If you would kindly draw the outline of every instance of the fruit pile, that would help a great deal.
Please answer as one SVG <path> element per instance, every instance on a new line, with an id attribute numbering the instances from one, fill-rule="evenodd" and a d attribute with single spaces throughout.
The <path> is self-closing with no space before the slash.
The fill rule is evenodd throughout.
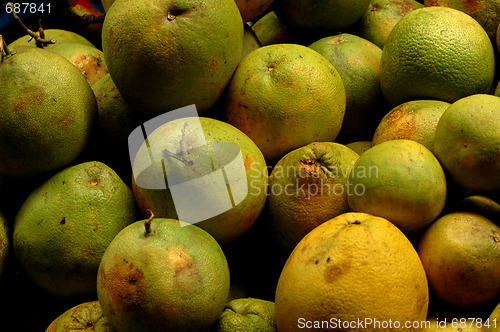
<path id="1" fill-rule="evenodd" d="M 500 331 L 500 86 L 495 63 L 500 47 L 500 7 L 496 1 L 399 0 L 112 0 L 70 2 L 71 19 L 78 17 L 78 25 L 63 24 L 56 18 L 32 28 L 19 3 L 7 3 L 2 9 L 15 24 L 0 32 L 0 281 L 3 318 L 16 325 L 15 331 L 269 331 L 330 330 L 353 331 Z M 33 7 L 33 17 L 63 5 L 43 3 Z"/>

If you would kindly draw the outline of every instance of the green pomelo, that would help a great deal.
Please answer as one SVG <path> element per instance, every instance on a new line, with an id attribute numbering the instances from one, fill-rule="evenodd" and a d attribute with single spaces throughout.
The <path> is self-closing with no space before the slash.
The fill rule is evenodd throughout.
<path id="1" fill-rule="evenodd" d="M 470 16 L 458 10 L 446 7 L 425 7 L 415 9 L 399 20 L 389 35 L 383 49 L 380 67 L 380 77 L 382 93 L 389 104 L 396 106 L 407 101 L 423 99 L 440 100 L 452 103 L 457 100 L 472 94 L 489 93 L 492 88 L 495 71 L 495 54 L 493 46 L 488 35 L 480 24 Z"/>
<path id="2" fill-rule="evenodd" d="M 449 103 L 435 100 L 417 100 L 404 103 L 397 106 L 384 116 L 378 125 L 372 139 L 372 146 L 389 140 L 402 139 L 409 139 L 421 143 L 433 153 L 434 147 L 434 138 L 436 127 L 441 116 L 450 105 Z"/>
<path id="3" fill-rule="evenodd" d="M 359 135 L 364 133 L 369 129 L 371 130 L 377 120 L 377 109 L 382 106 L 383 98 L 380 86 L 380 62 L 382 51 L 378 46 L 367 40 L 351 34 L 343 33 L 337 35 L 323 38 L 308 46 L 322 55 L 329 60 L 336 69 L 342 79 L 346 94 L 346 105 L 345 114 L 339 136 Z"/>
<path id="4" fill-rule="evenodd" d="M 259 48 L 241 60 L 227 90 L 223 118 L 226 122 L 238 128 L 252 139 L 262 152 L 268 163 L 275 163 L 290 151 L 316 141 L 334 141 L 341 128 L 346 106 L 346 97 L 344 85 L 338 71 L 324 56 L 305 46 L 294 44 L 274 44 Z"/>
<path id="5" fill-rule="evenodd" d="M 61 55 L 42 49 L 26 46 L 13 48 L 16 53 L 0 62 L 0 122 L 0 174 L 21 177 L 30 177 L 46 172 L 62 168 L 72 162 L 86 146 L 97 117 L 97 104 L 91 88 L 85 78 L 77 68 Z"/>
<path id="6" fill-rule="evenodd" d="M 360 155 L 370 148 L 372 143 L 371 141 L 356 141 L 346 144 L 345 145 L 345 146 L 351 149 L 359 155 Z"/>
<path id="7" fill-rule="evenodd" d="M 492 191 L 500 189 L 500 124 L 498 120 L 500 116 L 500 97 L 486 94 L 475 94 L 458 100 L 448 107 L 439 120 L 435 129 L 434 144 L 434 152 L 441 163 L 456 183 L 467 189 L 475 190 Z"/>
<path id="8" fill-rule="evenodd" d="M 112 169 L 99 162 L 87 162 L 64 169 L 53 176 L 32 192 L 21 207 L 15 218 L 13 237 L 14 252 L 20 265 L 34 283 L 53 296 L 63 298 L 71 298 L 96 295 L 96 278 L 100 260 L 110 242 L 119 231 L 136 220 L 140 215 L 132 192 L 115 173 Z"/>
<path id="9" fill-rule="evenodd" d="M 100 79 L 101 79 L 109 73 L 104 60 L 104 55 L 102 51 L 92 46 L 83 45 L 78 43 L 57 43 L 46 49 L 61 55 L 67 59 L 77 67 L 85 77 L 92 88 Z"/>
<path id="10" fill-rule="evenodd" d="M 260 150 L 250 138 L 236 128 L 224 122 L 209 118 L 190 117 L 174 120 L 161 125 L 147 137 L 148 144 L 142 144 L 134 162 L 134 177 L 132 187 L 137 201 L 144 215 L 148 216 L 148 210 L 152 211 L 155 216 L 182 219 L 179 212 L 179 206 L 174 203 L 175 196 L 171 189 L 174 185 L 181 190 L 191 190 L 187 187 L 183 187 L 183 183 L 197 182 L 204 189 L 184 198 L 181 212 L 186 215 L 186 209 L 203 213 L 203 209 L 209 210 L 213 207 L 227 206 L 227 210 L 196 224 L 205 230 L 221 243 L 233 241 L 247 231 L 253 224 L 262 210 L 266 200 L 268 175 L 266 162 Z M 152 189 L 150 184 L 166 184 L 165 173 L 169 182 L 167 187 Z M 221 180 L 223 169 L 227 182 L 216 181 Z M 218 176 L 214 183 L 211 176 Z M 236 155 L 238 148 L 242 155 Z M 230 162 L 232 166 L 226 167 Z M 198 207 L 203 203 L 203 208 Z M 137 170 L 143 170 L 137 174 Z M 182 220 L 188 222 L 192 220 Z"/>
<path id="11" fill-rule="evenodd" d="M 388 37 L 393 28 L 400 19 L 415 9 L 424 7 L 423 3 L 413 0 L 371 0 L 368 9 L 356 26 L 356 34 L 363 38 L 369 40 L 381 48 L 383 48 Z"/>
<path id="12" fill-rule="evenodd" d="M 269 190 L 268 204 L 271 226 L 279 245 L 290 253 L 304 236 L 320 224 L 341 214 L 350 211 L 347 200 L 347 190 L 348 180 L 351 170 L 359 155 L 345 146 L 337 143 L 329 142 L 315 142 L 294 150 L 285 155 L 274 167 L 269 178 Z"/>
<path id="13" fill-rule="evenodd" d="M 244 24 L 244 36 L 243 45 L 242 58 L 254 50 L 259 48 L 262 46 L 254 31 L 252 29 L 248 24 Z"/>
<path id="14" fill-rule="evenodd" d="M 223 311 L 215 324 L 211 327 L 210 332 L 231 332 L 235 331 L 258 332 L 272 332 L 277 331 L 277 328 L 275 318 L 275 307 L 274 302 L 253 298 L 238 298 L 227 303 Z"/>
<path id="15" fill-rule="evenodd" d="M 103 315 L 102 310 L 98 301 L 89 301 L 91 302 L 86 302 L 73 307 L 62 314 L 53 321 L 48 327 L 45 332 L 91 331 L 100 332 L 113 332 L 115 330 L 109 323 L 105 316 Z"/>
<path id="16" fill-rule="evenodd" d="M 353 168 L 349 178 L 350 192 L 348 192 L 348 202 L 350 209 L 354 212 L 363 212 L 386 218 L 407 234 L 414 233 L 422 230 L 437 218 L 444 207 L 447 189 L 444 171 L 435 156 L 423 145 L 415 141 L 398 139 L 384 142 L 373 146 L 360 156 Z"/>
<path id="17" fill-rule="evenodd" d="M 241 57 L 243 45 L 243 23 L 237 6 L 234 0 L 153 0 L 116 0 L 109 9 L 103 25 L 102 42 L 106 63 L 113 79 L 124 99 L 137 109 L 147 118 L 194 103 L 201 114 L 215 104 L 231 77 Z"/>
<path id="18" fill-rule="evenodd" d="M 205 331 L 215 322 L 225 306 L 228 296 L 230 283 L 228 266 L 224 253 L 214 238 L 197 226 L 191 225 L 181 227 L 178 220 L 161 218 L 138 221 L 122 230 L 113 240 L 102 257 L 97 279 L 98 297 L 104 314 L 114 327 L 121 332 L 178 331 Z"/>
<path id="19" fill-rule="evenodd" d="M 251 26 L 263 46 L 266 46 L 271 44 L 290 43 L 294 40 L 293 34 L 286 25 L 284 25 L 276 15 L 274 11 L 268 13 L 262 17 L 256 22 Z"/>

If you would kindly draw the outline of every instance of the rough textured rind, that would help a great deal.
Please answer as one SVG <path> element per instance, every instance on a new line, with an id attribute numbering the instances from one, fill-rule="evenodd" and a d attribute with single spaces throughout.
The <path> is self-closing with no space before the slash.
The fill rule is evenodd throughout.
<path id="1" fill-rule="evenodd" d="M 61 55 L 46 50 L 28 46 L 14 47 L 15 54 L 5 59 L 0 65 L 0 113 L 0 174 L 12 176 L 32 177 L 45 172 L 62 168 L 74 160 L 86 146 L 97 118 L 97 105 L 93 92 L 85 78 L 77 68 Z"/>
<path id="2" fill-rule="evenodd" d="M 124 99 L 146 117 L 150 117 L 188 105 L 195 104 L 199 113 L 206 111 L 215 103 L 230 79 L 241 57 L 243 44 L 243 24 L 238 8 L 233 0 L 213 0 L 207 1 L 195 0 L 183 1 L 179 0 L 153 1 L 116 0 L 109 9 L 103 25 L 102 42 L 105 60 L 112 78 Z"/>
<path id="3" fill-rule="evenodd" d="M 173 219 L 155 218 L 151 221 L 151 233 L 146 233 L 144 219 L 127 227 L 115 237 L 102 258 L 97 279 L 98 298 L 104 313 L 113 326 L 122 332 L 151 331 L 164 331 L 167 325 L 169 331 L 203 331 L 215 322 L 223 309 L 229 293 L 229 270 L 223 251 L 212 237 L 197 226 L 191 225 L 181 227 L 178 221 Z"/>

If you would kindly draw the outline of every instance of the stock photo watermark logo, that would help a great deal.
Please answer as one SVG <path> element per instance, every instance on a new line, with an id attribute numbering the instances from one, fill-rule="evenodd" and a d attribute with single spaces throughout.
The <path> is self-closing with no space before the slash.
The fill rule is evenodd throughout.
<path id="1" fill-rule="evenodd" d="M 145 122 L 130 133 L 128 140 L 129 152 L 134 180 L 138 187 L 145 189 L 169 191 L 181 226 L 198 223 L 228 211 L 243 201 L 248 194 L 248 183 L 241 149 L 237 144 L 228 142 L 207 142 L 195 105 L 191 105 L 162 114 Z M 167 148 L 165 141 L 152 134 L 172 121 L 183 121 L 178 147 L 174 148 Z M 167 158 L 170 163 L 175 163 L 175 167 L 166 167 Z M 162 151 L 160 159 L 158 156 L 158 151 Z M 208 200 L 204 198 L 216 198 Z"/>
<path id="2" fill-rule="evenodd" d="M 272 195 L 277 196 L 281 195 L 303 197 L 306 199 L 310 199 L 316 196 L 363 196 L 366 192 L 366 188 L 364 184 L 360 183 L 353 184 L 349 179 L 352 176 L 358 178 L 377 178 L 379 174 L 378 166 L 370 166 L 346 167 L 330 165 L 326 171 L 324 166 L 318 167 L 319 171 L 315 174 L 305 171 L 304 167 L 287 165 L 289 166 L 268 166 L 268 171 L 274 181 L 270 181 L 265 188 L 267 195 Z M 253 183 L 257 182 L 252 178 L 250 181 L 250 195 L 257 195 L 261 194 L 261 188 Z M 259 172 L 254 172 L 255 179 L 259 179 Z"/>

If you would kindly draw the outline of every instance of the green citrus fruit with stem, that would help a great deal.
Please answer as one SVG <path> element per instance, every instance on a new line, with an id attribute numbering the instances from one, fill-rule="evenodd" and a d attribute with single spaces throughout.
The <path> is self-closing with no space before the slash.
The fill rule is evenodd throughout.
<path id="1" fill-rule="evenodd" d="M 195 104 L 200 114 L 214 105 L 229 81 L 241 57 L 243 44 L 243 23 L 237 6 L 234 0 L 153 0 L 116 0 L 106 14 L 102 30 L 102 43 L 105 60 L 112 78 L 124 99 L 147 118 L 188 105 Z"/>
<path id="2" fill-rule="evenodd" d="M 33 191 L 27 198 L 16 215 L 13 230 L 13 246 L 15 255 L 20 265 L 32 281 L 51 296 L 70 299 L 82 296 L 92 296 L 96 294 L 96 277 L 101 257 L 109 244 L 116 234 L 139 217 L 139 212 L 132 192 L 111 168 L 99 162 L 86 162 L 66 168 L 52 176 Z"/>
<path id="3" fill-rule="evenodd" d="M 306 234 L 322 223 L 336 216 L 349 211 L 347 199 L 347 183 L 351 169 L 359 155 L 345 146 L 337 143 L 329 142 L 315 142 L 294 150 L 285 155 L 273 168 L 269 179 L 268 204 L 271 228 L 280 246 L 290 253 L 293 249 Z"/>
<path id="4" fill-rule="evenodd" d="M 95 45 L 87 39 L 79 34 L 73 31 L 66 30 L 60 29 L 44 29 L 45 39 L 54 40 L 57 42 L 54 44 L 49 44 L 45 47 L 50 48 L 58 43 L 62 44 L 69 43 L 76 43 L 91 47 L 95 47 Z M 31 46 L 36 47 L 35 40 L 29 35 L 25 35 L 12 42 L 7 47 L 12 48 L 19 46 Z"/>
<path id="5" fill-rule="evenodd" d="M 384 46 L 381 61 L 381 87 L 385 98 L 391 105 L 396 106 L 409 100 L 428 99 L 442 100 L 451 103 L 465 96 L 481 93 L 489 93 L 492 87 L 495 69 L 494 49 L 488 35 L 480 24 L 470 16 L 458 10 L 446 7 L 427 7 L 414 10 L 402 18 L 393 28 Z"/>
<path id="6" fill-rule="evenodd" d="M 368 214 L 348 212 L 327 221 L 311 231 L 298 244 L 288 258 L 280 275 L 276 290 L 275 303 L 275 312 L 278 331 L 301 331 L 305 329 L 319 331 L 332 330 L 355 331 L 384 331 L 413 330 L 407 324 L 416 321 L 420 322 L 426 319 L 429 302 L 428 286 L 424 269 L 416 251 L 406 236 L 388 220 Z"/>
<path id="7" fill-rule="evenodd" d="M 134 169 L 144 166 L 144 171 L 134 173 L 132 188 L 143 215 L 147 216 L 150 209 L 156 216 L 178 219 L 191 218 L 182 221 L 194 222 L 221 243 L 227 243 L 235 240 L 250 229 L 263 209 L 267 196 L 268 171 L 266 161 L 261 151 L 249 137 L 232 125 L 215 119 L 202 117 L 190 117 L 173 120 L 160 126 L 148 135 L 147 143 L 142 144 L 134 160 Z M 191 195 L 183 196 L 182 190 L 176 192 L 187 199 L 185 205 L 179 204 L 171 185 L 175 182 L 178 188 L 186 188 L 181 183 L 193 183 L 202 184 L 203 190 L 197 190 Z M 221 175 L 223 169 L 226 177 L 222 187 L 217 186 L 222 182 L 213 181 L 215 173 Z M 169 184 L 161 188 L 149 186 L 148 183 L 165 183 L 165 173 Z M 195 219 L 204 215 L 203 211 L 210 211 L 210 216 L 203 220 Z M 232 154 L 239 150 L 241 155 Z M 233 199 L 229 202 L 228 192 Z M 227 209 L 217 210 L 224 205 Z M 202 202 L 204 207 L 200 208 Z M 188 213 L 194 211 L 193 215 Z"/>
<path id="8" fill-rule="evenodd" d="M 500 189 L 500 124 L 498 120 L 500 115 L 500 97 L 484 94 L 478 94 L 462 98 L 448 107 L 441 117 L 436 127 L 434 141 L 434 151 L 438 159 L 454 180 L 462 187 L 473 190 L 493 191 Z"/>
<path id="9" fill-rule="evenodd" d="M 348 203 L 351 211 L 370 213 L 387 219 L 396 225 L 406 234 L 414 233 L 420 231 L 434 221 L 444 207 L 447 191 L 445 174 L 440 164 L 434 155 L 423 145 L 415 141 L 398 139 L 384 142 L 373 146 L 359 157 L 350 174 L 349 181 L 351 189 L 348 193 Z"/>
<path id="10" fill-rule="evenodd" d="M 343 121 L 346 103 L 345 89 L 341 78 L 337 70 L 327 59 L 317 52 L 307 47 L 295 44 L 274 44 L 259 48 L 241 60 L 228 87 L 223 114 L 224 121 L 238 128 L 252 139 L 262 152 L 268 163 L 275 163 L 290 151 L 315 141 L 333 141 L 337 137 Z"/>
<path id="11" fill-rule="evenodd" d="M 119 331 L 165 331 L 166 327 L 170 331 L 206 331 L 217 319 L 224 309 L 229 293 L 229 272 L 225 255 L 216 240 L 202 229 L 194 225 L 181 226 L 177 219 L 151 218 L 135 222 L 118 233 L 107 249 L 101 260 L 97 281 L 98 298 L 104 314 L 112 325 Z"/>
<path id="12" fill-rule="evenodd" d="M 68 165 L 76 159 L 87 145 L 97 117 L 97 106 L 94 94 L 86 79 L 74 65 L 61 55 L 36 47 L 20 46 L 13 49 L 16 53 L 4 59 L 0 66 L 0 135 L 0 174 L 18 177 L 31 177 L 44 173 L 60 169 Z"/>

